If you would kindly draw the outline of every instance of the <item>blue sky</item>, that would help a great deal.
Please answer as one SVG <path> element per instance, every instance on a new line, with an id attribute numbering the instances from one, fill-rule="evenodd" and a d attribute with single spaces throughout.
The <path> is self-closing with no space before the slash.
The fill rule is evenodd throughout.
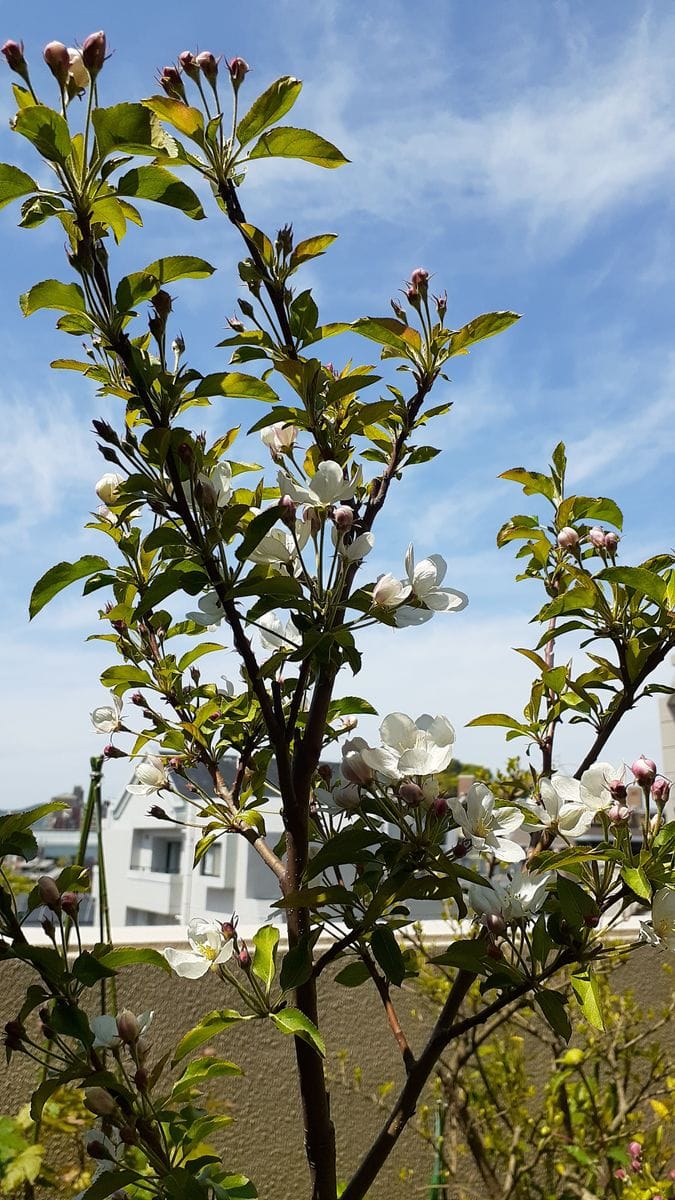
<path id="1" fill-rule="evenodd" d="M 408 540 L 419 554 L 441 552 L 449 562 L 447 583 L 470 593 L 470 608 L 417 630 L 369 633 L 365 669 L 354 685 L 381 710 L 444 711 L 458 727 L 458 756 L 499 765 L 506 753 L 500 732 L 461 729 L 479 711 L 522 708 L 530 669 L 509 647 L 533 642 L 527 620 L 537 601 L 528 585 L 514 585 L 511 552 L 495 550 L 495 530 L 524 504 L 519 489 L 496 478 L 508 466 L 543 466 L 558 438 L 567 441 L 574 486 L 589 494 L 611 494 L 625 509 L 624 562 L 672 545 L 672 459 L 675 425 L 672 319 L 675 140 L 675 16 L 669 6 L 599 0 L 594 3 L 431 2 L 258 0 L 245 6 L 63 2 L 35 0 L 4 19 L 0 37 L 23 38 L 45 97 L 52 81 L 40 67 L 41 47 L 55 37 L 70 45 L 103 26 L 115 52 L 101 80 L 106 103 L 151 94 L 156 70 L 186 47 L 242 56 L 253 66 L 244 91 L 250 99 L 278 74 L 296 74 L 306 85 L 292 118 L 334 140 L 353 162 L 338 173 L 276 162 L 259 164 L 241 194 L 249 219 L 271 232 L 290 219 L 299 236 L 330 231 L 341 234 L 333 250 L 306 272 L 326 320 L 381 313 L 414 266 L 424 265 L 449 295 L 449 321 L 459 324 L 483 311 L 508 307 L 524 314 L 518 326 L 455 364 L 446 393 L 456 404 L 430 439 L 446 451 L 430 466 L 411 470 L 378 530 L 374 568 L 399 572 Z M 81 379 L 49 370 L 49 360 L 74 350 L 47 313 L 23 321 L 16 296 L 41 277 L 68 277 L 57 228 L 16 232 L 14 207 L 0 213 L 1 294 L 0 461 L 0 623 L 2 638 L 3 805 L 36 803 L 86 777 L 88 757 L 100 749 L 87 713 L 105 698 L 97 678 L 111 656 L 85 637 L 97 628 L 97 603 L 68 591 L 29 626 L 26 613 L 31 585 L 52 562 L 106 549 L 81 527 L 95 504 L 93 484 L 103 470 L 89 430 L 91 418 L 109 411 Z M 201 253 L 219 268 L 211 282 L 178 287 L 178 318 L 192 360 L 202 371 L 226 369 L 225 352 L 213 349 L 239 293 L 233 269 L 239 249 L 227 224 L 209 204 L 209 220 L 196 225 L 145 206 L 146 233 L 132 232 L 119 252 L 118 271 L 136 269 L 163 253 Z M 659 754 L 655 704 L 632 716 L 612 748 L 616 758 Z M 2 72 L 0 159 L 36 168 L 30 152 L 6 127 L 12 111 L 9 72 Z M 210 431 L 261 415 L 229 406 L 205 417 Z M 560 741 L 560 766 L 572 768 L 587 739 L 580 730 Z M 122 784 L 126 768 L 115 763 L 105 783 L 112 796 Z M 328 351 L 339 364 L 348 352 L 334 342 Z M 375 361 L 366 342 L 361 361 Z"/>

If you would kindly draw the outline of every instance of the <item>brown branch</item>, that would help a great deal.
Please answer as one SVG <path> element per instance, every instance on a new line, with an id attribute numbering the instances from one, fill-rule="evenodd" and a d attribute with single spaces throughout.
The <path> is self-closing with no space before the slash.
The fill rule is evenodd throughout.
<path id="1" fill-rule="evenodd" d="M 392 1032 L 402 1056 L 406 1071 L 409 1075 L 415 1064 L 415 1058 L 406 1037 L 391 999 L 389 982 L 377 969 L 368 951 L 364 947 L 360 952 L 361 957 L 369 972 L 380 997 Z"/>
<path id="2" fill-rule="evenodd" d="M 233 831 L 243 837 L 278 878 L 282 892 L 286 883 L 286 869 L 284 864 L 273 851 L 261 833 L 252 827 L 244 825 L 241 821 L 241 815 L 233 801 L 232 794 L 222 775 L 221 770 L 217 766 L 212 769 L 212 778 L 217 795 L 225 803 L 231 818 Z"/>

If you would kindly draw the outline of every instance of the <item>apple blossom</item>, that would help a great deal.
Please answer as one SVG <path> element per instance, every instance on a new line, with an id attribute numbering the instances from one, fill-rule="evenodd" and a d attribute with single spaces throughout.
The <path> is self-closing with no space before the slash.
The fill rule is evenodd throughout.
<path id="1" fill-rule="evenodd" d="M 373 777 L 373 771 L 363 758 L 363 751 L 368 749 L 368 745 L 364 738 L 358 737 L 343 742 L 342 751 L 341 774 L 347 782 L 355 784 L 367 784 Z"/>
<path id="2" fill-rule="evenodd" d="M 273 458 L 277 458 L 284 453 L 292 450 L 298 435 L 297 427 L 280 422 L 276 422 L 261 431 L 260 436 L 263 443 L 270 451 Z"/>
<path id="3" fill-rule="evenodd" d="M 524 806 L 536 818 L 535 827 L 551 829 L 567 837 L 577 837 L 588 829 L 592 823 L 596 809 L 586 801 L 593 800 L 577 780 L 556 773 L 550 778 L 541 778 L 539 788 L 542 805 L 529 804 Z"/>
<path id="4" fill-rule="evenodd" d="M 589 530 L 588 537 L 593 546 L 598 549 L 603 549 L 605 545 L 605 531 L 598 527 L 594 527 Z"/>
<path id="5" fill-rule="evenodd" d="M 455 736 L 453 728 L 445 716 L 422 715 L 415 723 L 407 714 L 393 713 L 385 717 L 380 727 L 380 734 L 383 745 L 379 748 L 367 748 L 362 751 L 362 758 L 368 766 L 389 781 L 397 781 L 403 777 L 432 775 L 446 769 L 452 759 Z"/>
<path id="6" fill-rule="evenodd" d="M 70 65 L 68 48 L 62 43 L 57 41 L 52 41 L 45 46 L 43 53 L 43 57 L 45 62 L 54 76 L 62 87 L 65 86 L 68 76 Z"/>
<path id="7" fill-rule="evenodd" d="M 95 486 L 95 491 L 100 500 L 107 506 L 118 502 L 118 495 L 120 486 L 125 482 L 124 477 L 117 473 L 105 473 L 98 481 Z"/>
<path id="8" fill-rule="evenodd" d="M 112 697 L 113 705 L 101 706 L 97 707 L 91 714 L 91 720 L 97 733 L 104 734 L 108 734 L 118 731 L 121 727 L 122 699 L 113 694 Z"/>
<path id="9" fill-rule="evenodd" d="M 190 946 L 189 950 L 166 948 L 163 952 L 165 958 L 172 970 L 180 977 L 191 979 L 200 978 L 210 970 L 229 960 L 234 952 L 234 944 L 231 938 L 226 939 L 218 922 L 201 918 L 193 918 L 187 928 L 187 938 Z"/>
<path id="10" fill-rule="evenodd" d="M 164 759 L 157 755 L 148 755 L 136 766 L 135 773 L 136 782 L 127 785 L 127 793 L 140 795 L 149 795 L 171 787 L 169 776 L 166 768 Z"/>
<path id="11" fill-rule="evenodd" d="M 471 906 L 477 914 L 484 916 L 498 914 L 507 923 L 533 918 L 539 912 L 545 901 L 547 893 L 548 878 L 537 873 L 529 874 L 520 865 L 511 872 L 509 877 L 504 881 L 497 878 L 482 886 L 472 884 L 469 888 L 469 898 Z"/>
<path id="12" fill-rule="evenodd" d="M 637 783 L 642 786 L 650 787 L 654 782 L 657 771 L 656 764 L 651 760 L 642 755 L 632 763 L 631 770 Z"/>
<path id="13" fill-rule="evenodd" d="M 558 545 L 563 549 L 571 549 L 577 546 L 579 542 L 579 536 L 576 530 L 571 527 L 567 526 L 561 529 L 557 536 Z"/>
<path id="14" fill-rule="evenodd" d="M 90 1026 L 94 1036 L 93 1048 L 114 1048 L 122 1043 L 131 1040 L 135 1041 L 146 1033 L 155 1015 L 152 1011 L 147 1011 L 137 1016 L 124 1009 L 117 1017 L 110 1014 L 104 1014 L 93 1017 L 90 1021 Z M 131 1018 L 133 1017 L 133 1030 L 135 1035 L 132 1040 L 127 1036 L 132 1027 Z"/>
<path id="15" fill-rule="evenodd" d="M 653 945 L 665 947 L 675 953 L 675 888 L 663 887 L 654 894 L 652 902 L 652 923 L 641 922 L 640 937 Z"/>
<path id="16" fill-rule="evenodd" d="M 264 535 L 248 556 L 249 561 L 266 565 L 295 565 L 298 559 L 298 552 L 303 550 L 310 536 L 310 528 L 308 523 L 303 521 L 295 521 L 295 538 L 292 533 L 277 529 L 273 529 Z"/>
<path id="17" fill-rule="evenodd" d="M 441 555 L 432 555 L 416 564 L 414 558 L 414 547 L 410 544 L 405 557 L 405 567 L 411 596 L 421 605 L 421 609 L 407 604 L 397 609 L 395 616 L 396 625 L 403 627 L 424 623 L 437 611 L 461 611 L 468 603 L 468 596 L 461 592 L 440 586 L 447 572 L 447 564 Z"/>
<path id="18" fill-rule="evenodd" d="M 522 825 L 524 817 L 516 808 L 507 806 L 497 807 L 494 796 L 483 782 L 474 782 L 464 798 L 450 798 L 449 804 L 454 817 L 461 829 L 464 837 L 471 840 L 472 847 L 480 853 L 494 854 L 497 859 L 504 862 L 519 862 L 525 859 L 525 848 L 511 839 L 510 835 Z"/>
<path id="19" fill-rule="evenodd" d="M 374 585 L 372 595 L 374 604 L 383 608 L 394 607 L 400 604 L 412 594 L 410 586 L 400 581 L 391 572 L 380 576 Z"/>
<path id="20" fill-rule="evenodd" d="M 340 556 L 349 562 L 358 562 L 367 556 L 373 548 L 375 540 L 373 533 L 364 533 L 357 535 L 351 542 L 346 543 L 342 534 L 334 527 L 332 533 L 332 540 Z"/>
<path id="21" fill-rule="evenodd" d="M 242 57 L 235 57 L 227 64 L 234 90 L 237 91 L 243 82 L 246 75 L 250 70 L 248 63 Z"/>
<path id="22" fill-rule="evenodd" d="M 351 481 L 345 479 L 343 469 L 336 461 L 331 460 L 320 462 L 315 473 L 306 486 L 299 485 L 283 471 L 278 472 L 278 485 L 281 496 L 289 495 L 296 503 L 304 503 L 317 508 L 324 509 L 354 497 L 359 482 L 357 477 Z"/>
<path id="23" fill-rule="evenodd" d="M 260 640 L 264 648 L 274 650 L 280 649 L 289 651 L 301 645 L 301 637 L 297 628 L 290 618 L 284 626 L 275 611 L 265 614 L 258 619 L 257 623 Z"/>
<path id="24" fill-rule="evenodd" d="M 210 628 L 214 628 L 223 621 L 225 614 L 222 604 L 215 591 L 211 590 L 204 594 L 198 602 L 198 609 L 187 613 L 185 617 L 195 623 Z"/>
<path id="25" fill-rule="evenodd" d="M 624 778 L 626 770 L 625 765 L 615 766 L 606 762 L 596 762 L 582 774 L 580 785 L 580 793 L 585 804 L 595 812 L 608 811 L 614 801 L 624 799 L 625 795 Z"/>
<path id="26" fill-rule="evenodd" d="M 78 48 L 68 48 L 69 62 L 68 85 L 78 92 L 84 90 L 89 86 L 90 78 L 89 72 L 84 62 L 82 54 Z"/>

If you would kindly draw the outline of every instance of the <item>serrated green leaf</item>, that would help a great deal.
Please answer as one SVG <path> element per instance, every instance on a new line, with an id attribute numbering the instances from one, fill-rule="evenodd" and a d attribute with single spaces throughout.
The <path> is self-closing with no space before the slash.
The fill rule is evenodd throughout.
<path id="1" fill-rule="evenodd" d="M 266 925 L 257 931 L 252 940 L 255 947 L 252 963 L 252 971 L 262 982 L 268 995 L 274 980 L 276 969 L 276 960 L 277 950 L 280 934 L 279 929 L 274 925 Z"/>
<path id="2" fill-rule="evenodd" d="M 599 578 L 604 579 L 612 583 L 622 584 L 643 595 L 661 607 L 665 602 L 666 596 L 666 583 L 659 575 L 643 567 L 609 567 L 599 573 Z"/>
<path id="3" fill-rule="evenodd" d="M 297 1008 L 285 1008 L 279 1012 L 271 1014 L 271 1018 L 274 1023 L 284 1034 L 298 1037 L 312 1045 L 324 1057 L 326 1052 L 324 1038 L 311 1020 Z"/>
<path id="4" fill-rule="evenodd" d="M 393 932 L 388 926 L 378 926 L 372 932 L 370 945 L 374 956 L 389 982 L 400 987 L 405 977 L 406 970 L 403 955 Z"/>
<path id="5" fill-rule="evenodd" d="M 192 1029 L 183 1037 L 176 1048 L 172 1062 L 174 1065 L 181 1061 L 185 1056 L 239 1022 L 253 1019 L 252 1016 L 240 1014 L 234 1010 L 215 1010 L 208 1014 Z"/>
<path id="6" fill-rule="evenodd" d="M 336 168 L 350 161 L 332 144 L 311 131 L 290 127 L 278 127 L 262 135 L 248 155 L 249 160 L 273 157 L 283 157 L 299 159 L 327 168 Z"/>
<path id="7" fill-rule="evenodd" d="M 127 947 L 121 946 L 106 948 L 97 954 L 98 961 L 104 966 L 116 971 L 128 966 L 141 964 L 154 966 L 171 975 L 171 969 L 163 955 L 157 950 L 150 947 Z"/>
<path id="8" fill-rule="evenodd" d="M 204 220 L 205 214 L 197 194 L 177 176 L 160 166 L 149 165 L 136 167 L 125 174 L 117 183 L 117 188 L 120 195 L 150 200 L 180 210 L 193 220 Z"/>
<path id="9" fill-rule="evenodd" d="M 38 190 L 38 185 L 27 173 L 10 164 L 0 163 L 0 209 L 14 200 Z"/>
<path id="10" fill-rule="evenodd" d="M 549 989 L 542 989 L 535 994 L 535 1000 L 552 1030 L 567 1042 L 572 1035 L 572 1027 L 567 1010 L 565 999 L 562 993 Z"/>
<path id="11" fill-rule="evenodd" d="M 652 887 L 644 871 L 641 867 L 632 867 L 627 865 L 622 867 L 621 872 L 621 877 L 631 890 L 639 897 L 644 900 L 650 902 L 652 895 Z"/>
<path id="12" fill-rule="evenodd" d="M 46 572 L 36 584 L 32 591 L 29 606 L 29 614 L 31 619 L 56 595 L 72 583 L 109 567 L 108 561 L 98 556 L 87 555 L 83 557 L 74 563 L 63 562 L 56 565 Z"/>
<path id="13" fill-rule="evenodd" d="M 154 114 L 140 103 L 123 103 L 103 108 L 95 107 L 92 113 L 92 122 L 96 136 L 97 148 L 101 156 L 105 158 L 114 150 L 121 150 L 135 154 L 154 155 L 160 151 L 169 152 L 174 144 L 162 128 Z"/>
<path id="14" fill-rule="evenodd" d="M 254 376 L 234 372 L 210 374 L 201 380 L 194 393 L 196 398 L 207 396 L 216 396 L 220 395 L 232 398 L 253 399 L 272 404 L 278 400 L 278 396 L 266 382 Z"/>
<path id="15" fill-rule="evenodd" d="M 236 132 L 238 140 L 243 147 L 271 125 L 281 119 L 294 105 L 302 88 L 302 83 L 293 77 L 287 76 L 278 79 L 267 88 L 253 103 L 251 107 L 238 124 Z"/>
<path id="16" fill-rule="evenodd" d="M 602 1013 L 599 989 L 597 981 L 589 969 L 571 976 L 571 983 L 574 995 L 581 1010 L 588 1021 L 594 1028 L 604 1031 L 605 1027 Z"/>
<path id="17" fill-rule="evenodd" d="M 363 961 L 357 960 L 347 964 L 335 977 L 335 982 L 345 987 L 351 988 L 360 986 L 371 978 L 370 972 Z"/>
<path id="18" fill-rule="evenodd" d="M 14 130 L 28 139 L 43 157 L 62 166 L 65 164 L 72 151 L 72 145 L 67 122 L 60 114 L 41 104 L 34 104 L 21 110 L 17 115 L 14 122 Z"/>
<path id="19" fill-rule="evenodd" d="M 19 303 L 24 316 L 28 316 L 41 309 L 54 309 L 70 313 L 85 313 L 85 299 L 81 288 L 76 283 L 64 283 L 53 279 L 49 279 L 40 282 L 21 295 Z"/>
<path id="20" fill-rule="evenodd" d="M 193 108 L 176 99 L 163 96 L 154 96 L 142 101 L 142 106 L 155 113 L 161 120 L 166 121 L 181 133 L 196 140 L 201 144 L 204 127 L 203 115 L 199 109 Z"/>

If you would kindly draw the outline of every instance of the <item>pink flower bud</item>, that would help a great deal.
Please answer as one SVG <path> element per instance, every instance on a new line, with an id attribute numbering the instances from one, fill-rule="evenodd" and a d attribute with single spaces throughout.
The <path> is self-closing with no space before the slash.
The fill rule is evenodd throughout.
<path id="1" fill-rule="evenodd" d="M 341 505 L 333 509 L 332 516 L 336 526 L 341 532 L 345 532 L 351 529 L 354 519 L 354 513 L 353 509 L 346 505 Z"/>
<path id="2" fill-rule="evenodd" d="M 605 546 L 605 532 L 599 527 L 594 527 L 589 530 L 589 539 L 594 547 L 602 550 Z"/>
<path id="3" fill-rule="evenodd" d="M 169 97 L 186 102 L 186 95 L 184 86 L 178 69 L 171 65 L 164 67 L 159 77 L 159 81 L 160 85 Z"/>
<path id="4" fill-rule="evenodd" d="M 625 801 L 627 794 L 627 790 L 623 780 L 616 779 L 609 782 L 609 790 L 615 801 Z"/>
<path id="5" fill-rule="evenodd" d="M 615 803 L 608 809 L 608 815 L 609 819 L 612 823 L 617 825 L 626 823 L 630 818 L 630 810 L 625 804 Z"/>
<path id="6" fill-rule="evenodd" d="M 112 744 L 107 744 L 103 750 L 103 756 L 105 759 L 109 759 L 126 757 L 125 752 L 119 749 Z"/>
<path id="7" fill-rule="evenodd" d="M 627 1173 L 624 1168 L 618 1167 L 614 1172 L 614 1176 L 617 1180 L 622 1181 L 627 1181 L 628 1177 Z"/>
<path id="8" fill-rule="evenodd" d="M 218 61 L 213 53 L 209 51 L 202 51 L 196 57 L 196 62 L 203 75 L 211 85 L 215 84 L 218 72 Z"/>
<path id="9" fill-rule="evenodd" d="M 125 1009 L 117 1016 L 117 1027 L 119 1036 L 122 1042 L 129 1044 L 133 1044 L 138 1040 L 141 1030 L 140 1023 L 134 1013 L 129 1010 Z"/>
<path id="10" fill-rule="evenodd" d="M 237 316 L 232 316 L 227 318 L 227 323 L 232 330 L 237 333 L 242 333 L 246 329 L 243 323 Z"/>
<path id="11" fill-rule="evenodd" d="M 493 937 L 501 936 L 506 930 L 506 923 L 500 913 L 489 913 L 485 918 L 485 926 Z"/>
<path id="12" fill-rule="evenodd" d="M 571 549 L 577 546 L 579 542 L 579 535 L 572 527 L 566 526 L 558 532 L 557 541 L 559 546 L 563 549 Z"/>
<path id="13" fill-rule="evenodd" d="M 608 531 L 605 535 L 604 544 L 606 551 L 611 555 L 615 555 L 617 550 L 620 539 L 618 535 L 612 531 Z"/>
<path id="14" fill-rule="evenodd" d="M 79 897 L 73 892 L 68 891 L 63 893 L 61 897 L 61 906 L 63 910 L 71 919 L 76 920 L 78 915 L 79 903 Z"/>
<path id="15" fill-rule="evenodd" d="M 281 519 L 284 524 L 290 527 L 294 526 L 296 518 L 296 507 L 295 503 L 290 496 L 286 495 L 280 498 L 279 503 L 279 507 L 281 511 Z"/>
<path id="16" fill-rule="evenodd" d="M 398 795 L 401 800 L 411 808 L 416 808 L 422 803 L 424 796 L 421 788 L 416 784 L 410 781 L 405 781 L 398 787 Z"/>
<path id="17" fill-rule="evenodd" d="M 416 295 L 426 296 L 428 287 L 429 272 L 423 268 L 417 268 L 412 271 L 410 279 L 409 289 Z"/>
<path id="18" fill-rule="evenodd" d="M 149 1080 L 149 1072 L 143 1067 L 139 1067 L 135 1073 L 134 1077 L 134 1081 L 138 1090 L 142 1092 L 146 1090 Z"/>
<path id="19" fill-rule="evenodd" d="M 251 69 L 244 59 L 240 57 L 235 57 L 228 63 L 228 67 L 233 88 L 237 91 L 243 82 L 246 75 Z"/>
<path id="20" fill-rule="evenodd" d="M 132 694 L 131 698 L 131 702 L 135 705 L 141 707 L 145 706 L 146 702 L 145 699 L 141 693 L 137 691 Z"/>
<path id="21" fill-rule="evenodd" d="M 113 1098 L 107 1091 L 100 1087 L 93 1087 L 85 1090 L 84 1101 L 86 1107 L 97 1116 L 106 1117 L 112 1116 L 116 1112 L 117 1107 Z"/>
<path id="22" fill-rule="evenodd" d="M 642 1148 L 641 1143 L 635 1141 L 631 1141 L 628 1145 L 627 1149 L 629 1154 L 634 1158 L 639 1157 L 642 1153 Z"/>
<path id="23" fill-rule="evenodd" d="M 45 875 L 38 879 L 37 886 L 42 903 L 56 911 L 60 908 L 61 896 L 58 886 L 53 878 Z"/>
<path id="24" fill-rule="evenodd" d="M 106 56 L 106 37 L 104 31 L 98 31 L 87 36 L 82 46 L 81 54 L 85 66 L 94 79 L 102 68 L 104 64 Z"/>
<path id="25" fill-rule="evenodd" d="M 309 522 L 312 534 L 314 534 L 318 532 L 321 526 L 321 522 L 315 508 L 311 506 L 307 506 L 303 509 L 302 518 L 304 522 Z"/>
<path id="26" fill-rule="evenodd" d="M 43 57 L 50 70 L 61 86 L 64 87 L 67 81 L 70 68 L 70 62 L 68 49 L 63 43 L 56 41 L 52 41 L 45 46 L 43 53 Z"/>
<path id="27" fill-rule="evenodd" d="M 152 805 L 148 810 L 148 815 L 159 820 L 169 820 L 168 815 L 164 809 L 157 805 Z"/>
<path id="28" fill-rule="evenodd" d="M 226 941 L 232 940 L 236 933 L 236 920 L 233 916 L 232 920 L 221 923 L 221 931 Z"/>
<path id="29" fill-rule="evenodd" d="M 438 819 L 442 819 L 448 814 L 448 804 L 446 798 L 442 796 L 437 796 L 432 803 L 432 809 L 435 815 Z"/>
<path id="30" fill-rule="evenodd" d="M 637 1174 L 641 1172 L 642 1168 L 642 1164 L 640 1158 L 633 1158 L 630 1165 L 633 1172 Z"/>
<path id="31" fill-rule="evenodd" d="M 651 796 L 658 808 L 662 809 L 668 801 L 670 793 L 671 781 L 663 776 L 657 776 L 651 788 Z"/>
<path id="32" fill-rule="evenodd" d="M 195 82 L 199 76 L 199 66 L 194 54 L 187 49 L 179 54 L 178 59 L 181 68 L 186 75 Z"/>
<path id="33" fill-rule="evenodd" d="M 651 760 L 642 755 L 631 765 L 631 770 L 637 783 L 644 787 L 651 787 L 655 780 L 657 771 L 656 764 Z"/>
<path id="34" fill-rule="evenodd" d="M 584 918 L 584 923 L 587 928 L 597 928 L 600 919 L 598 914 L 588 913 Z"/>
<path id="35" fill-rule="evenodd" d="M 463 858 L 469 853 L 472 848 L 472 838 L 459 838 L 452 849 L 452 856 L 456 858 Z"/>
<path id="36" fill-rule="evenodd" d="M 24 54 L 24 46 L 23 42 L 17 42 L 13 40 L 9 40 L 5 42 L 0 51 L 4 56 L 8 65 L 11 70 L 25 78 L 27 73 L 27 66 Z"/>
<path id="37" fill-rule="evenodd" d="M 246 971 L 250 968 L 251 960 L 250 954 L 246 946 L 243 944 L 237 956 L 237 960 L 241 968 Z"/>

